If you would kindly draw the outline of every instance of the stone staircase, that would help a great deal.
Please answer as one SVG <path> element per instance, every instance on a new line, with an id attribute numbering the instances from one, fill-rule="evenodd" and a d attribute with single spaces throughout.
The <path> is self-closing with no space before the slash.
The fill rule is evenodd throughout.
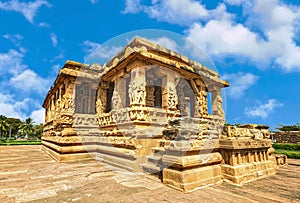
<path id="1" fill-rule="evenodd" d="M 148 156 L 147 157 L 147 162 L 141 164 L 141 167 L 144 172 L 149 173 L 158 177 L 158 178 L 162 178 L 162 171 L 164 167 L 162 161 L 162 157 L 165 153 L 165 151 L 164 147 L 166 143 L 166 141 L 164 140 L 162 140 L 159 147 L 154 147 L 152 148 L 153 154 Z"/>

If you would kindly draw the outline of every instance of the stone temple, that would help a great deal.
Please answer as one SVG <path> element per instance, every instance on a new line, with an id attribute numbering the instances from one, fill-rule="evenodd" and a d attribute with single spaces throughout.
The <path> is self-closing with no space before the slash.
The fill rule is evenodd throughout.
<path id="1" fill-rule="evenodd" d="M 121 51 L 103 65 L 94 64 L 90 65 L 71 61 L 67 61 L 60 71 L 43 104 L 46 110 L 44 128 L 42 139 L 42 149 L 59 162 L 81 161 L 91 159 L 96 159 L 114 166 L 135 172 L 147 172 L 157 175 L 163 183 L 183 191 L 191 191 L 197 188 L 226 180 L 236 184 L 240 184 L 275 174 L 276 162 L 269 137 L 268 126 L 252 124 L 235 126 L 226 125 L 222 103 L 221 89 L 229 86 L 228 82 L 220 79 L 218 73 L 182 55 L 142 38 L 135 38 Z"/>

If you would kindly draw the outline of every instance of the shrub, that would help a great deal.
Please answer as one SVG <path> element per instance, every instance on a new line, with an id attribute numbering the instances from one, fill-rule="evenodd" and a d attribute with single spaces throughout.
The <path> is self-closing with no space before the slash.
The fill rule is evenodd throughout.
<path id="1" fill-rule="evenodd" d="M 300 144 L 285 144 L 279 143 L 275 143 L 272 145 L 274 149 L 290 150 L 299 151 L 300 151 Z"/>

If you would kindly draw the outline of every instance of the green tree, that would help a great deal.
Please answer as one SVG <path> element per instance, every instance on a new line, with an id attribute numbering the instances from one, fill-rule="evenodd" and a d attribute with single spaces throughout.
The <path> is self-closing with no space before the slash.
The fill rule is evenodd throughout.
<path id="1" fill-rule="evenodd" d="M 2 138 L 7 131 L 9 127 L 9 125 L 6 120 L 7 119 L 4 115 L 0 115 L 0 139 L 2 139 Z"/>
<path id="2" fill-rule="evenodd" d="M 300 123 L 296 123 L 298 124 L 290 125 L 282 125 L 282 124 L 275 128 L 278 130 L 283 131 L 300 131 Z"/>
<path id="3" fill-rule="evenodd" d="M 20 119 L 14 118 L 7 118 L 7 122 L 10 126 L 9 131 L 9 137 L 15 137 L 17 136 L 19 131 L 19 127 L 21 126 L 22 122 Z"/>
<path id="4" fill-rule="evenodd" d="M 41 139 L 41 138 L 43 131 L 43 123 L 42 123 L 38 125 L 35 125 L 34 128 L 34 137 L 39 138 L 37 139 Z"/>
<path id="5" fill-rule="evenodd" d="M 20 128 L 20 131 L 24 134 L 26 139 L 28 139 L 30 135 L 32 135 L 34 131 L 34 122 L 32 118 L 27 118 L 24 123 L 21 124 L 19 130 Z"/>

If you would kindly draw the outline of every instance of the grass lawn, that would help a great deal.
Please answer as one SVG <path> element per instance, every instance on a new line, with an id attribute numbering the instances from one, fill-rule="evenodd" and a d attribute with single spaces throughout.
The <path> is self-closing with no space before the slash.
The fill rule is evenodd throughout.
<path id="1" fill-rule="evenodd" d="M 285 154 L 288 158 L 299 159 L 300 159 L 300 151 L 296 150 L 287 150 L 279 149 L 275 149 L 275 153 L 278 154 Z"/>
<path id="2" fill-rule="evenodd" d="M 39 140 L 1 140 L 0 143 L 0 145 L 4 146 L 15 145 L 40 145 L 41 143 L 41 141 Z"/>

